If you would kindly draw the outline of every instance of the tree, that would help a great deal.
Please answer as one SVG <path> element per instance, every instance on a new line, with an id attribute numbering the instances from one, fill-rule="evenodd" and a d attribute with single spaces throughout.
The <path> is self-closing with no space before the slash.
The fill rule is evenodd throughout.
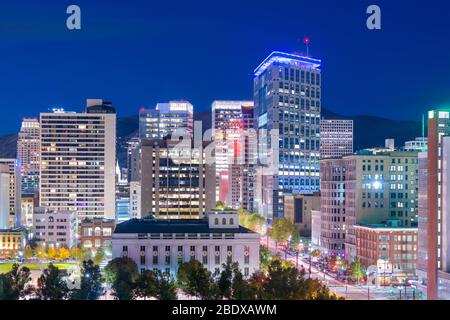
<path id="1" fill-rule="evenodd" d="M 69 249 L 68 249 L 65 247 L 61 247 L 58 251 L 57 256 L 56 256 L 58 260 L 64 261 L 70 258 L 71 255 Z"/>
<path id="2" fill-rule="evenodd" d="M 105 258 L 105 252 L 103 248 L 98 248 L 94 257 L 93 262 L 97 265 L 99 265 Z"/>
<path id="3" fill-rule="evenodd" d="M 54 260 L 56 258 L 57 254 L 57 252 L 55 248 L 53 247 L 49 247 L 48 251 L 47 252 L 47 258 L 51 260 Z"/>
<path id="4" fill-rule="evenodd" d="M 260 245 L 260 269 L 263 271 L 267 271 L 269 265 L 271 260 L 272 260 L 272 256 L 268 248 L 262 245 Z"/>
<path id="5" fill-rule="evenodd" d="M 300 271 L 289 263 L 283 263 L 278 259 L 274 259 L 270 265 L 267 275 L 263 275 L 259 274 L 257 279 L 252 279 L 251 282 L 256 288 L 256 292 L 259 299 L 278 300 L 334 300 L 338 298 L 335 295 L 330 293 L 328 288 L 322 284 L 319 280 L 310 278 L 305 280 L 304 271 Z"/>
<path id="6" fill-rule="evenodd" d="M 65 272 L 60 270 L 51 263 L 50 262 L 47 269 L 44 270 L 42 274 L 39 278 L 37 282 L 37 287 L 35 291 L 36 297 L 41 300 L 62 300 L 66 298 L 68 294 L 69 290 L 66 282 L 64 278 Z"/>
<path id="7" fill-rule="evenodd" d="M 87 261 L 93 258 L 92 250 L 90 248 L 86 248 L 84 247 L 82 248 L 81 249 L 81 260 L 83 261 Z"/>
<path id="8" fill-rule="evenodd" d="M 352 277 L 356 278 L 359 285 L 359 282 L 360 278 L 364 276 L 365 274 L 364 266 L 362 264 L 360 259 L 358 258 L 356 258 L 351 264 L 350 266 L 352 274 Z"/>
<path id="9" fill-rule="evenodd" d="M 82 251 L 79 247 L 75 246 L 73 246 L 70 251 L 71 258 L 78 261 L 79 260 L 81 259 L 82 255 Z"/>
<path id="10" fill-rule="evenodd" d="M 261 232 L 262 228 L 262 227 L 265 223 L 265 221 L 264 217 L 257 213 L 251 213 L 248 211 L 244 209 L 240 208 L 239 210 L 238 208 L 239 221 L 240 225 L 241 225 L 253 231 L 257 232 Z"/>
<path id="11" fill-rule="evenodd" d="M 295 228 L 291 235 L 291 240 L 290 242 L 291 246 L 297 249 L 300 243 L 301 239 L 300 234 L 296 228 Z"/>
<path id="12" fill-rule="evenodd" d="M 227 259 L 227 263 L 223 264 L 223 268 L 220 274 L 217 284 L 219 292 L 219 294 L 222 298 L 229 299 L 231 298 L 232 292 L 232 285 L 233 275 L 234 263 L 232 263 L 230 259 Z"/>
<path id="13" fill-rule="evenodd" d="M 273 221 L 271 230 L 270 230 L 269 234 L 272 239 L 276 241 L 277 246 L 279 242 L 284 242 L 288 240 L 290 235 L 292 235 L 292 234 L 295 229 L 295 225 L 289 220 L 285 218 L 278 218 Z"/>
<path id="14" fill-rule="evenodd" d="M 181 264 L 178 270 L 177 278 L 184 291 L 188 294 L 198 297 L 203 300 L 208 300 L 215 296 L 215 286 L 210 273 L 199 261 L 195 260 L 191 260 L 191 261 Z"/>
<path id="15" fill-rule="evenodd" d="M 155 271 L 145 270 L 144 272 L 140 273 L 136 281 L 136 285 L 133 293 L 135 297 L 140 297 L 145 299 L 148 297 L 153 297 L 157 296 L 158 290 L 158 275 Z"/>
<path id="16" fill-rule="evenodd" d="M 159 270 L 155 273 L 157 273 L 158 284 L 157 289 L 157 298 L 160 300 L 177 300 L 177 287 L 176 283 L 171 275 L 164 274 L 159 271 Z"/>
<path id="17" fill-rule="evenodd" d="M 107 265 L 104 270 L 104 274 L 106 281 L 112 285 L 113 295 L 119 300 L 132 300 L 135 287 L 135 283 L 139 276 L 137 264 L 131 259 L 126 257 L 121 258 L 116 258 L 111 261 Z"/>
<path id="18" fill-rule="evenodd" d="M 101 296 L 103 292 L 102 283 L 102 278 L 100 270 L 98 266 L 94 264 L 92 260 L 87 260 L 89 261 L 84 261 L 81 270 L 81 275 L 80 288 L 72 291 L 70 297 L 73 300 L 97 300 Z"/>
<path id="19" fill-rule="evenodd" d="M 47 258 L 47 254 L 44 246 L 40 245 L 38 245 L 35 250 L 35 256 L 38 258 L 43 259 Z"/>
<path id="20" fill-rule="evenodd" d="M 232 299 L 237 300 L 251 300 L 255 299 L 255 292 L 254 288 L 250 285 L 249 281 L 245 280 L 243 275 L 237 265 L 236 266 L 233 270 L 232 293 Z"/>
<path id="21" fill-rule="evenodd" d="M 31 246 L 26 246 L 24 250 L 24 258 L 27 259 L 31 259 L 33 256 L 33 248 L 32 250 Z"/>
<path id="22" fill-rule="evenodd" d="M 18 264 L 14 264 L 10 272 L 0 275 L 0 300 L 17 300 L 24 295 L 27 283 L 31 280 L 30 274 L 30 270 L 26 267 L 22 267 Z"/>
<path id="23" fill-rule="evenodd" d="M 216 209 L 219 210 L 223 210 L 227 207 L 226 206 L 223 202 L 219 201 L 217 202 L 216 203 Z"/>

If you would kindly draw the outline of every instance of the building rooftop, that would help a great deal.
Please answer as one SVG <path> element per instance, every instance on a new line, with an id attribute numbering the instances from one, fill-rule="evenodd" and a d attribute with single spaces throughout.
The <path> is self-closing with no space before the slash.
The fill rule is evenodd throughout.
<path id="1" fill-rule="evenodd" d="M 194 233 L 254 233 L 254 232 L 241 226 L 237 228 L 210 228 L 207 219 L 200 220 L 198 219 L 148 219 L 132 219 L 118 224 L 115 229 L 114 234 L 141 233 L 173 233 L 177 234 Z"/>
<path id="2" fill-rule="evenodd" d="M 384 229 L 382 230 L 397 231 L 416 231 L 419 229 L 416 227 L 403 227 L 394 225 L 390 225 L 383 223 L 379 223 L 381 224 L 359 224 L 354 226 L 355 228 L 359 228 L 374 229 L 379 230 Z"/>
<path id="3" fill-rule="evenodd" d="M 309 57 L 296 54 L 282 53 L 284 52 L 274 51 L 257 67 L 254 71 L 255 76 L 259 76 L 261 74 L 272 64 L 276 62 L 283 63 L 299 62 L 298 63 L 311 66 L 313 68 L 319 68 L 321 65 L 321 60 L 316 59 Z"/>

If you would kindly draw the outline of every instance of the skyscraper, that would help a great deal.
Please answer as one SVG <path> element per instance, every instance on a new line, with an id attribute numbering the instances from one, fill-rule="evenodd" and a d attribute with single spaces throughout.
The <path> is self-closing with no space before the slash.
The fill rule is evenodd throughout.
<path id="1" fill-rule="evenodd" d="M 187 101 L 171 101 L 168 103 L 158 103 L 155 109 L 141 109 L 139 115 L 139 127 L 140 139 L 161 139 L 179 129 L 185 130 L 192 135 L 193 129 L 193 105 Z"/>
<path id="2" fill-rule="evenodd" d="M 23 118 L 21 128 L 18 135 L 17 148 L 17 158 L 21 171 L 21 180 L 22 178 L 21 189 L 21 193 L 33 193 L 38 191 L 39 185 L 40 152 L 40 125 L 38 119 L 32 118 Z"/>
<path id="3" fill-rule="evenodd" d="M 320 151 L 322 159 L 329 158 L 334 158 L 339 157 L 344 155 L 348 155 L 353 153 L 353 120 L 331 119 L 321 119 L 320 140 Z"/>
<path id="4" fill-rule="evenodd" d="M 10 228 L 19 227 L 21 224 L 21 190 L 20 167 L 19 162 L 15 159 L 9 158 L 0 159 L 0 165 L 7 165 L 9 169 L 9 215 L 9 224 Z"/>
<path id="5" fill-rule="evenodd" d="M 179 148 L 177 146 L 179 142 L 168 139 L 164 140 L 158 139 L 156 140 L 142 140 L 142 170 L 140 191 L 141 205 L 141 216 L 144 217 L 152 215 L 158 218 L 199 218 L 215 207 L 214 170 L 214 163 L 208 164 L 206 160 L 204 145 L 196 146 L 190 143 Z"/>
<path id="6" fill-rule="evenodd" d="M 40 117 L 41 129 L 40 137 L 41 141 L 40 195 L 40 206 L 55 211 L 76 211 L 78 219 L 99 217 L 113 219 L 115 218 L 115 178 L 116 144 L 116 116 L 115 111 L 111 104 L 97 99 L 88 99 L 85 113 L 66 112 L 60 109 L 56 109 L 50 113 L 41 113 Z"/>
<path id="7" fill-rule="evenodd" d="M 0 230 L 10 229 L 9 218 L 10 220 L 9 192 L 10 188 L 10 182 L 9 167 L 5 164 L 0 164 Z"/>
<path id="8" fill-rule="evenodd" d="M 283 193 L 311 193 L 319 190 L 320 126 L 321 98 L 321 61 L 310 57 L 280 52 L 273 52 L 254 70 L 254 98 L 257 122 L 256 128 L 260 130 L 267 130 L 268 137 L 272 130 L 278 130 L 280 138 L 275 141 L 269 138 L 264 142 L 259 141 L 259 146 L 266 142 L 269 153 L 278 151 L 278 158 L 271 161 L 278 161 L 278 165 L 263 164 L 258 170 L 256 201 L 259 205 L 258 211 L 262 213 L 268 218 L 283 216 Z M 278 171 L 272 169 L 268 174 L 265 166 L 278 167 Z M 259 151 L 259 161 L 264 160 Z"/>
<path id="9" fill-rule="evenodd" d="M 254 211 L 253 200 L 253 190 L 255 170 L 256 140 L 254 128 L 254 108 L 253 101 L 214 101 L 212 105 L 212 125 L 215 142 L 216 172 L 216 199 L 236 209 L 242 207 L 250 211 Z"/>
<path id="10" fill-rule="evenodd" d="M 422 218 L 419 227 L 419 268 L 425 264 L 426 266 L 426 289 L 427 299 L 431 300 L 440 299 L 450 299 L 450 205 L 449 205 L 450 193 L 450 110 L 433 110 L 429 111 L 428 122 L 428 150 L 425 162 L 427 179 L 426 183 L 421 184 L 421 189 L 419 193 L 423 196 L 423 187 L 426 187 L 426 220 Z M 422 246 L 424 242 L 426 245 L 426 254 L 424 257 Z M 422 228 L 426 227 L 426 233 Z M 426 236 L 425 243 L 423 237 Z"/>

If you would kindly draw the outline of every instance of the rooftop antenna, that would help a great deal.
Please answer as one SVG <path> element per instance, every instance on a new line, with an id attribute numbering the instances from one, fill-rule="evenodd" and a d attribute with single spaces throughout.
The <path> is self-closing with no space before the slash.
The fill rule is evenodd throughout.
<path id="1" fill-rule="evenodd" d="M 309 37 L 305 37 L 303 41 L 306 46 L 307 53 L 307 57 L 309 57 L 309 49 L 310 39 Z"/>

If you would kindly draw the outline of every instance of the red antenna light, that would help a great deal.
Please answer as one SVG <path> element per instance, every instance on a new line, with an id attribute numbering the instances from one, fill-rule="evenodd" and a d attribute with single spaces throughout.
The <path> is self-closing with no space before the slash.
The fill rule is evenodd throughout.
<path id="1" fill-rule="evenodd" d="M 310 39 L 309 37 L 305 37 L 304 40 L 304 44 L 306 45 L 307 53 L 307 57 L 309 57 L 309 49 Z"/>

